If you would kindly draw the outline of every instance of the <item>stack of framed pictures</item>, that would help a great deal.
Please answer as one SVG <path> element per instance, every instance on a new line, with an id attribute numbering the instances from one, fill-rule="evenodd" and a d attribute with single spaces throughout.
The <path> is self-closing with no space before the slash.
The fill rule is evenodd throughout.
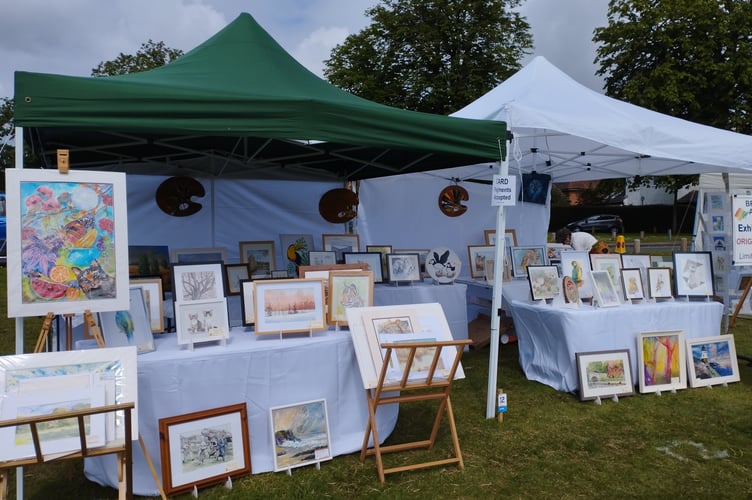
<path id="1" fill-rule="evenodd" d="M 224 270 L 222 262 L 196 264 L 172 264 L 174 309 L 178 344 L 193 347 L 194 344 L 213 341 L 225 343 L 229 336 L 229 323 L 224 281 Z"/>

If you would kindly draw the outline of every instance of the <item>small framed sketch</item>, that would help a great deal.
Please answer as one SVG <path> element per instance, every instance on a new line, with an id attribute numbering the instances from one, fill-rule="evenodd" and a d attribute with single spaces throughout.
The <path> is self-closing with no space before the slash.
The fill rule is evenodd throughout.
<path id="1" fill-rule="evenodd" d="M 732 382 L 738 382 L 740 378 L 737 357 L 735 347 L 734 336 L 730 334 L 707 337 L 687 339 L 686 344 L 689 380 L 690 387 L 697 387 L 717 385 Z"/>
<path id="2" fill-rule="evenodd" d="M 254 281 L 254 308 L 255 330 L 256 335 L 267 334 L 279 334 L 297 332 L 310 332 L 320 330 L 326 330 L 323 281 L 319 279 L 276 279 L 274 280 Z"/>
<path id="3" fill-rule="evenodd" d="M 420 267 L 421 277 L 427 277 L 426 267 L 425 267 L 428 254 L 430 250 L 428 249 L 394 249 L 392 253 L 398 254 L 405 253 L 417 253 L 419 257 L 419 263 Z"/>
<path id="4" fill-rule="evenodd" d="M 386 259 L 388 276 L 389 281 L 398 283 L 403 282 L 414 282 L 421 281 L 420 261 L 417 253 L 391 253 L 386 255 Z"/>
<path id="5" fill-rule="evenodd" d="M 140 286 L 131 286 L 129 291 L 130 295 L 130 310 L 103 312 L 98 313 L 100 325 L 106 347 L 120 347 L 136 345 L 138 354 L 154 351 L 155 348 L 151 325 L 148 315 L 143 290 Z"/>
<path id="6" fill-rule="evenodd" d="M 224 280 L 226 295 L 238 295 L 241 293 L 240 284 L 240 280 L 246 280 L 250 278 L 249 265 L 248 263 L 242 263 L 238 264 L 224 264 Z"/>
<path id="7" fill-rule="evenodd" d="M 528 266 L 528 280 L 530 285 L 532 300 L 538 300 L 553 299 L 561 293 L 561 281 L 559 277 L 557 265 L 541 265 L 539 266 Z"/>
<path id="8" fill-rule="evenodd" d="M 621 268 L 621 282 L 622 282 L 625 299 L 630 300 L 640 300 L 645 299 L 645 294 L 642 279 L 641 270 L 637 268 Z"/>
<path id="9" fill-rule="evenodd" d="M 224 297 L 224 274 L 222 262 L 199 264 L 172 264 L 173 288 L 173 298 L 175 302 L 201 301 L 219 299 Z"/>
<path id="10" fill-rule="evenodd" d="M 486 275 L 485 269 L 486 267 L 486 262 L 495 258 L 496 247 L 493 245 L 487 245 L 483 246 L 479 245 L 468 245 L 468 258 L 471 277 L 475 279 L 485 279 Z"/>
<path id="11" fill-rule="evenodd" d="M 229 324 L 226 298 L 218 299 L 175 303 L 175 315 L 177 338 L 178 344 L 182 345 L 229 339 Z"/>
<path id="12" fill-rule="evenodd" d="M 511 257 L 514 277 L 521 278 L 527 277 L 527 267 L 531 265 L 546 265 L 545 254 L 545 250 L 544 246 L 532 246 L 528 247 L 511 247 Z"/>
<path id="13" fill-rule="evenodd" d="M 657 268 L 652 267 L 647 270 L 648 276 L 648 285 L 650 297 L 654 299 L 668 299 L 673 297 L 672 290 L 671 269 L 663 267 Z"/>
<path id="14" fill-rule="evenodd" d="M 275 471 L 287 470 L 332 459 L 330 436 L 326 404 L 325 399 L 321 399 L 282 406 L 270 407 L 270 420 L 272 435 L 274 466 Z"/>
<path id="15" fill-rule="evenodd" d="M 213 262 L 225 262 L 227 258 L 226 248 L 222 247 L 211 247 L 207 248 L 178 248 L 170 249 L 171 263 L 188 264 L 193 264 Z"/>
<path id="16" fill-rule="evenodd" d="M 276 263 L 275 242 L 271 240 L 265 241 L 243 241 L 239 242 L 239 248 L 240 262 L 248 264 L 250 274 L 267 273 L 276 268 Z"/>
<path id="17" fill-rule="evenodd" d="M 621 257 L 622 263 L 621 268 L 639 268 L 641 274 L 643 286 L 647 288 L 648 280 L 647 270 L 651 267 L 650 256 L 645 254 L 622 254 Z"/>
<path id="18" fill-rule="evenodd" d="M 159 419 L 160 452 L 161 458 L 163 486 L 166 494 L 171 495 L 191 490 L 191 489 L 224 482 L 228 476 L 233 477 L 251 474 L 250 447 L 246 403 L 241 403 L 182 415 Z"/>
<path id="19" fill-rule="evenodd" d="M 347 252 L 359 252 L 360 250 L 358 234 L 322 234 L 322 248 L 326 251 L 335 251 L 337 263 L 345 263 L 344 254 Z"/>
<path id="20" fill-rule="evenodd" d="M 607 271 L 591 271 L 591 275 L 595 293 L 594 295 L 599 307 L 611 307 L 620 305 L 619 296 Z"/>
<path id="21" fill-rule="evenodd" d="M 711 252 L 674 252 L 673 257 L 675 276 L 676 296 L 701 297 L 709 297 L 714 295 L 714 282 L 712 265 Z"/>
<path id="22" fill-rule="evenodd" d="M 336 264 L 336 252 L 332 251 L 309 251 L 309 259 L 310 265 L 314 266 L 321 265 L 332 265 Z"/>
<path id="23" fill-rule="evenodd" d="M 159 333 L 164 331 L 163 288 L 162 290 L 163 281 L 159 276 L 152 278 L 131 278 L 130 283 L 131 287 L 136 286 L 140 287 L 144 296 L 144 301 L 146 305 L 147 311 L 149 317 L 152 333 Z"/>
<path id="24" fill-rule="evenodd" d="M 244 326 L 251 326 L 255 323 L 254 316 L 254 288 L 253 281 L 249 279 L 239 281 L 241 290 L 240 296 L 241 302 L 242 324 Z"/>
<path id="25" fill-rule="evenodd" d="M 328 277 L 327 294 L 327 320 L 328 324 L 347 325 L 346 309 L 353 307 L 367 307 L 373 305 L 373 271 L 330 271 Z"/>
<path id="26" fill-rule="evenodd" d="M 687 385 L 686 349 L 683 330 L 662 331 L 640 332 L 637 339 L 637 344 L 639 379 L 639 389 L 641 393 L 668 391 L 679 389 L 685 389 Z"/>
<path id="27" fill-rule="evenodd" d="M 607 351 L 581 352 L 576 353 L 576 360 L 579 383 L 579 396 L 582 401 L 599 398 L 609 398 L 613 396 L 626 396 L 634 394 L 634 384 L 631 369 L 631 361 L 629 349 Z"/>
<path id="28" fill-rule="evenodd" d="M 381 263 L 381 254 L 377 252 L 344 252 L 344 263 L 349 264 L 363 264 L 368 266 L 367 270 L 373 271 L 374 277 L 374 283 L 380 283 L 384 282 Z"/>
<path id="29" fill-rule="evenodd" d="M 505 245 L 509 248 L 513 247 L 518 245 L 516 235 L 515 229 L 505 229 Z M 486 245 L 496 245 L 496 229 L 485 229 L 484 232 L 484 240 Z"/>
<path id="30" fill-rule="evenodd" d="M 592 298 L 594 294 L 592 279 L 590 272 L 590 263 L 588 251 L 568 251 L 562 253 L 561 267 L 562 267 L 562 275 L 571 277 L 577 287 L 580 298 L 587 300 Z"/>

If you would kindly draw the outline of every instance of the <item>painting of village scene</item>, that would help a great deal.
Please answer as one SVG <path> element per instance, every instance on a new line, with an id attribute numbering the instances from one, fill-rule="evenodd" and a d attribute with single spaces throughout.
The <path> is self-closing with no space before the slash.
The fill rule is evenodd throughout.
<path id="1" fill-rule="evenodd" d="M 598 397 L 631 395 L 634 391 L 634 385 L 631 373 L 631 363 L 628 349 L 623 350 L 577 353 L 576 358 L 578 370 L 581 400 L 590 400 Z"/>
<path id="2" fill-rule="evenodd" d="M 270 409 L 274 448 L 274 470 L 278 471 L 297 467 L 332 459 L 326 405 L 324 399 L 292 405 L 278 407 Z"/>

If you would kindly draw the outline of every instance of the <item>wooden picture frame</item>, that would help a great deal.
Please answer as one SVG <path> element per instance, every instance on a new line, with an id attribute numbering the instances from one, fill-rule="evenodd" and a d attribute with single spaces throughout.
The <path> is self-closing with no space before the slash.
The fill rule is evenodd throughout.
<path id="1" fill-rule="evenodd" d="M 347 325 L 346 309 L 353 307 L 365 307 L 373 305 L 373 271 L 330 271 L 328 276 L 327 295 L 327 324 Z"/>
<path id="2" fill-rule="evenodd" d="M 221 262 L 223 263 L 227 261 L 227 251 L 225 247 L 204 247 L 200 248 L 170 248 L 170 259 L 172 264 L 196 264 L 216 262 Z"/>
<path id="3" fill-rule="evenodd" d="M 561 293 L 561 281 L 557 266 L 553 265 L 536 265 L 527 267 L 528 275 L 528 282 L 530 287 L 532 300 L 540 300 L 553 299 Z"/>
<path id="4" fill-rule="evenodd" d="M 487 260 L 495 260 L 496 245 L 468 245 L 467 248 L 470 273 L 471 278 L 476 279 L 485 279 L 486 275 L 485 269 Z"/>
<path id="5" fill-rule="evenodd" d="M 715 336 L 687 339 L 686 342 L 688 373 L 689 384 L 691 388 L 725 384 L 740 381 L 740 376 L 733 334 L 724 334 Z"/>
<path id="6" fill-rule="evenodd" d="M 145 302 L 143 289 L 139 286 L 131 286 L 129 290 L 130 300 L 130 306 L 128 310 L 99 312 L 99 324 L 106 347 L 115 347 L 136 346 L 138 354 L 154 351 L 155 347 L 150 320 Z"/>
<path id="7" fill-rule="evenodd" d="M 167 245 L 128 245 L 129 271 L 129 275 L 131 279 L 136 278 L 148 278 L 156 276 L 160 277 L 162 281 L 162 290 L 166 292 L 171 291 L 172 280 L 170 276 L 171 264 L 169 248 Z"/>
<path id="8" fill-rule="evenodd" d="M 209 263 L 195 264 L 172 264 L 173 290 L 173 302 L 182 302 L 214 300 L 223 298 L 225 293 L 223 263 L 218 261 Z"/>
<path id="9" fill-rule="evenodd" d="M 332 458 L 331 442 L 326 403 L 325 399 L 308 401 L 280 406 L 274 406 L 269 409 L 271 436 L 273 445 L 274 471 L 289 470 L 294 468 L 322 462 Z"/>
<path id="10" fill-rule="evenodd" d="M 646 296 L 643 284 L 641 270 L 638 268 L 621 268 L 621 284 L 622 282 L 624 296 L 626 300 L 644 300 Z"/>
<path id="11" fill-rule="evenodd" d="M 254 281 L 254 307 L 255 335 L 278 334 L 326 330 L 324 292 L 323 279 L 282 279 Z"/>
<path id="12" fill-rule="evenodd" d="M 225 293 L 228 296 L 237 295 L 241 294 L 240 281 L 250 279 L 250 265 L 247 263 L 239 263 L 234 264 L 223 264 Z"/>
<path id="13" fill-rule="evenodd" d="M 345 252 L 343 255 L 345 264 L 355 264 L 368 265 L 367 270 L 373 271 L 374 279 L 374 283 L 383 283 L 384 279 L 382 273 L 381 258 L 381 254 L 377 252 Z"/>
<path id="14" fill-rule="evenodd" d="M 213 341 L 223 341 L 229 338 L 229 322 L 226 298 L 221 299 L 180 302 L 175 303 L 175 316 L 177 339 L 178 345 L 194 344 Z"/>
<path id="15" fill-rule="evenodd" d="M 592 281 L 590 265 L 589 253 L 585 251 L 568 251 L 562 253 L 562 258 L 561 263 L 563 275 L 571 277 L 577 287 L 580 298 L 586 300 L 593 298 L 595 292 Z"/>
<path id="16" fill-rule="evenodd" d="M 610 350 L 576 353 L 576 361 L 579 383 L 579 397 L 581 401 L 592 400 L 599 398 L 610 398 L 614 396 L 628 396 L 634 394 L 634 385 L 630 353 L 629 349 L 620 349 L 616 350 Z"/>
<path id="17" fill-rule="evenodd" d="M 619 294 L 614 286 L 608 271 L 603 270 L 599 271 L 590 271 L 592 279 L 593 287 L 595 292 L 594 296 L 599 307 L 612 307 L 620 305 Z"/>
<path id="18" fill-rule="evenodd" d="M 255 323 L 254 308 L 254 289 L 253 280 L 248 279 L 246 280 L 241 280 L 240 284 L 241 290 L 240 296 L 241 302 L 241 318 L 243 326 L 251 326 Z"/>
<path id="19" fill-rule="evenodd" d="M 386 255 L 387 274 L 389 282 L 400 283 L 409 283 L 422 281 L 422 277 L 419 254 L 415 253 L 390 253 Z"/>
<path id="20" fill-rule="evenodd" d="M 639 389 L 640 393 L 660 392 L 665 390 L 670 391 L 687 388 L 687 364 L 686 357 L 687 353 L 683 330 L 667 330 L 661 331 L 639 332 L 637 339 L 637 344 L 639 379 Z"/>
<path id="21" fill-rule="evenodd" d="M 246 404 L 242 403 L 170 417 L 158 419 L 163 486 L 166 495 L 172 495 L 196 488 L 224 482 L 227 478 L 251 474 L 252 470 L 251 463 L 248 420 Z"/>
<path id="22" fill-rule="evenodd" d="M 309 251 L 309 259 L 310 265 L 314 266 L 319 265 L 336 265 L 336 252 L 332 251 Z"/>
<path id="23" fill-rule="evenodd" d="M 509 248 L 514 246 L 518 246 L 518 243 L 516 235 L 516 230 L 508 228 L 505 231 L 505 245 Z M 496 229 L 485 229 L 484 232 L 484 240 L 486 245 L 496 245 Z"/>
<path id="24" fill-rule="evenodd" d="M 714 280 L 711 251 L 705 252 L 674 252 L 673 255 L 676 296 L 697 297 L 711 297 L 715 295 L 714 286 Z"/>
<path id="25" fill-rule="evenodd" d="M 545 254 L 545 247 L 541 245 L 539 246 L 535 246 L 511 247 L 511 259 L 513 272 L 513 276 L 517 278 L 527 278 L 527 266 L 532 265 L 546 265 Z"/>
<path id="26" fill-rule="evenodd" d="M 336 263 L 347 263 L 344 259 L 344 254 L 348 252 L 360 253 L 360 243 L 358 234 L 322 234 L 322 249 L 325 251 L 334 251 L 336 255 Z"/>
<path id="27" fill-rule="evenodd" d="M 669 299 L 673 297 L 672 290 L 671 268 L 662 267 L 658 268 L 651 267 L 647 270 L 648 276 L 648 285 L 650 297 L 654 299 Z"/>
<path id="28" fill-rule="evenodd" d="M 130 278 L 130 287 L 136 286 L 141 287 L 143 292 L 148 315 L 150 320 L 150 324 L 152 333 L 159 333 L 164 332 L 164 295 L 162 286 L 164 281 L 159 277 L 148 278 L 145 277 L 141 278 Z"/>
<path id="29" fill-rule="evenodd" d="M 269 273 L 277 267 L 275 245 L 274 240 L 265 240 L 261 241 L 239 241 L 239 259 L 241 263 L 248 263 L 249 276 L 258 273 Z"/>

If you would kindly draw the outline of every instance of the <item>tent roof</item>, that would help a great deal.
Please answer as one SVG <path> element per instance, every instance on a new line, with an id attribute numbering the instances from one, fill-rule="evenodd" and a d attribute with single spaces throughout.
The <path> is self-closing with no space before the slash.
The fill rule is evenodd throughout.
<path id="1" fill-rule="evenodd" d="M 556 182 L 626 177 L 637 175 L 672 175 L 711 172 L 752 171 L 752 137 L 690 122 L 652 111 L 608 97 L 582 86 L 542 57 L 536 57 L 517 73 L 480 98 L 452 115 L 458 117 L 499 120 L 505 121 L 515 137 L 510 156 L 510 172 L 518 165 L 525 172 L 535 171 L 551 175 Z"/>
<path id="2" fill-rule="evenodd" d="M 217 34 L 173 62 L 150 71 L 111 77 L 79 77 L 23 72 L 15 72 L 15 124 L 26 129 L 38 155 L 53 159 L 56 149 L 69 149 L 73 168 L 110 168 L 145 174 L 204 173 L 211 175 L 257 177 L 365 178 L 456 166 L 480 161 L 499 160 L 503 150 L 506 131 L 504 123 L 463 119 L 396 109 L 354 96 L 326 82 L 298 63 L 245 12 Z"/>

